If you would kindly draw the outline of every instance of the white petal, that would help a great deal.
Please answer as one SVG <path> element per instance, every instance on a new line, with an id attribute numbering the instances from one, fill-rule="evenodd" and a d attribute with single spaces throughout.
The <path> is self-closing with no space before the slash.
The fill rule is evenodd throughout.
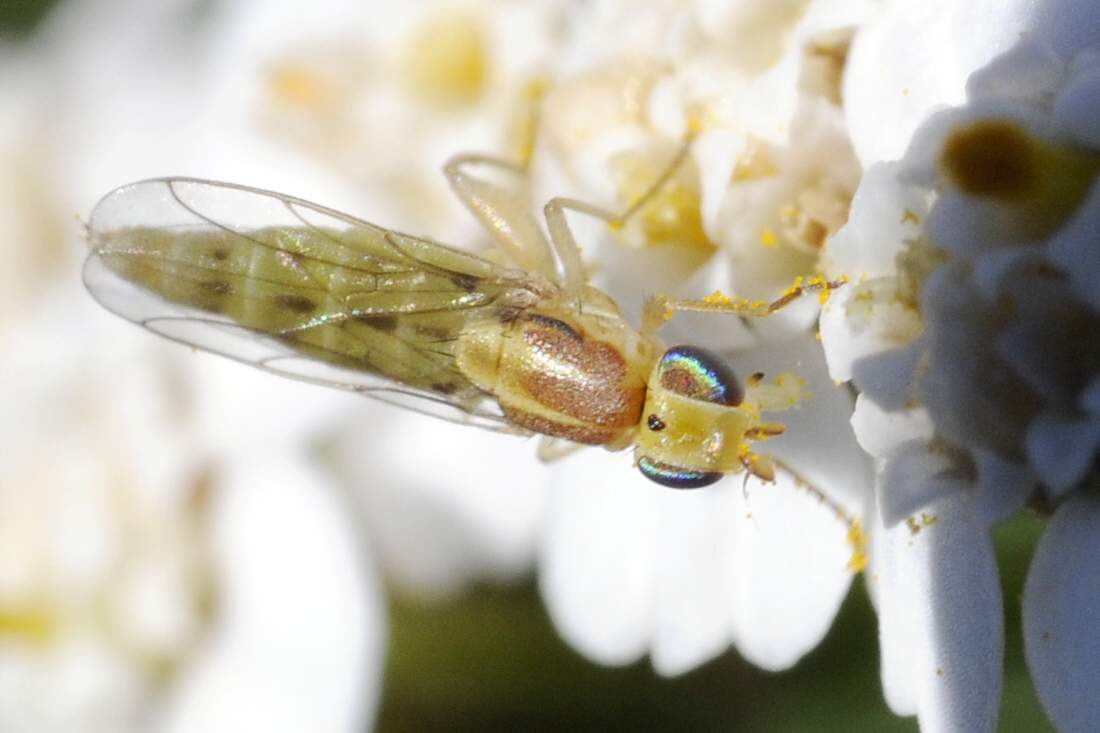
<path id="1" fill-rule="evenodd" d="M 649 647 L 654 623 L 658 556 L 658 492 L 670 491 L 651 482 L 632 469 L 629 456 L 592 449 L 566 459 L 554 475 L 554 484 L 540 555 L 540 587 L 551 618 L 562 637 L 584 655 L 603 664 L 627 664 L 639 658 Z"/>
<path id="2" fill-rule="evenodd" d="M 1095 244 L 1096 232 L 1100 231 L 1100 186 L 1094 185 L 1085 200 L 1071 220 L 1056 233 L 1049 242 L 1049 252 L 1051 260 L 1068 274 L 1074 293 L 1092 307 L 1094 311 L 1100 311 L 1100 288 L 1095 287 L 1100 278 L 1100 257 L 1096 256 Z"/>
<path id="3" fill-rule="evenodd" d="M 851 395 L 846 385 L 835 385 L 827 372 L 820 346 L 811 334 L 805 334 L 800 338 L 777 344 L 760 345 L 751 351 L 735 355 L 732 363 L 738 374 L 762 372 L 770 376 L 789 370 L 807 381 L 805 387 L 812 397 L 797 408 L 774 416 L 787 427 L 784 434 L 761 445 L 759 450 L 783 460 L 808 481 L 852 512 L 859 511 L 873 492 L 873 469 L 867 457 L 856 441 L 850 422 L 853 406 Z"/>
<path id="4" fill-rule="evenodd" d="M 853 364 L 853 380 L 860 392 L 876 402 L 885 410 L 894 411 L 905 409 L 913 403 L 916 396 L 916 375 L 919 363 L 928 349 L 923 339 L 904 347 L 890 350 L 866 356 Z"/>
<path id="5" fill-rule="evenodd" d="M 1100 419 L 1093 416 L 1082 418 L 1058 412 L 1048 411 L 1037 416 L 1028 427 L 1025 448 L 1030 465 L 1048 489 L 1057 495 L 1072 487 L 1077 483 L 1094 460 L 1096 448 L 1100 442 Z"/>
<path id="6" fill-rule="evenodd" d="M 830 275 L 846 275 L 855 283 L 867 278 L 891 276 L 896 273 L 896 259 L 906 241 L 914 239 L 920 232 L 920 224 L 928 208 L 926 196 L 913 187 L 902 184 L 898 177 L 899 166 L 895 163 L 879 163 L 867 169 L 852 200 L 849 220 L 827 243 L 825 256 Z"/>
<path id="7" fill-rule="evenodd" d="M 692 146 L 691 152 L 699 171 L 700 207 L 701 221 L 708 235 L 712 240 L 717 241 L 718 233 L 718 220 L 730 186 L 730 171 L 735 169 L 738 156 L 742 155 L 747 141 L 746 136 L 738 132 L 727 130 L 715 130 L 702 132 Z"/>
<path id="8" fill-rule="evenodd" d="M 845 81 L 845 106 L 854 145 L 861 161 L 867 166 L 875 162 L 900 158 L 914 131 L 935 107 L 962 103 L 965 98 L 964 84 L 968 73 L 980 67 L 1015 41 L 1019 26 L 1006 29 L 998 21 L 1002 15 L 987 8 L 988 20 L 970 28 L 960 25 L 961 7 L 945 0 L 920 3 L 894 3 L 881 21 L 862 30 L 856 37 L 850 56 Z"/>
<path id="9" fill-rule="evenodd" d="M 985 526 L 991 527 L 1004 520 L 1023 508 L 1035 489 L 1038 480 L 1026 465 L 1005 458 L 997 453 L 979 448 L 970 450 L 977 470 L 978 492 L 975 498 L 975 512 L 978 517 L 983 517 Z"/>
<path id="10" fill-rule="evenodd" d="M 1100 598 L 1096 591 L 1100 581 L 1100 500 L 1081 493 L 1063 503 L 1050 521 L 1036 550 L 1024 590 L 1022 619 L 1027 661 L 1038 695 L 1057 730 L 1071 732 L 1095 730 L 1100 714 L 1100 698 L 1095 693 L 1096 682 L 1100 677 Z"/>
<path id="11" fill-rule="evenodd" d="M 1095 112 L 1100 105 L 1100 66 L 1093 66 L 1082 70 L 1072 78 L 1060 92 L 1055 102 L 1054 114 L 1059 124 L 1071 133 L 1079 144 L 1095 148 L 1100 147 L 1100 123 Z"/>
<path id="12" fill-rule="evenodd" d="M 328 453 L 361 515 L 373 547 L 385 572 L 404 588 L 422 595 L 443 595 L 478 579 L 506 580 L 531 570 L 546 506 L 546 490 L 554 468 L 537 460 L 536 442 L 453 424 L 385 405 L 364 404 L 354 420 L 343 421 L 338 427 L 341 434 Z M 622 457 L 622 471 L 629 471 L 629 459 Z"/>
<path id="13" fill-rule="evenodd" d="M 1012 273 L 1028 267 L 1040 268 L 1046 262 L 1045 252 L 1041 249 L 1029 246 L 1016 246 L 985 253 L 975 262 L 972 277 L 982 295 L 988 300 L 995 300 L 1002 288 L 1005 280 Z"/>
<path id="14" fill-rule="evenodd" d="M 862 394 L 857 399 L 851 422 L 853 429 L 861 447 L 872 456 L 883 458 L 895 452 L 905 443 L 916 440 L 928 441 L 933 435 L 934 429 L 927 412 L 922 409 L 915 409 L 892 411 L 885 410 L 873 400 Z"/>
<path id="15" fill-rule="evenodd" d="M 922 731 L 994 731 L 1001 692 L 1003 633 L 1001 597 L 993 548 L 988 533 L 973 514 L 968 496 L 960 493 L 934 504 L 925 518 L 917 521 L 915 532 L 905 523 L 888 530 L 874 548 L 881 556 L 874 561 L 874 581 L 880 583 L 879 598 L 880 635 L 883 652 L 883 681 L 889 705 L 900 714 L 918 714 Z"/>
<path id="16" fill-rule="evenodd" d="M 919 650 L 918 616 L 916 612 L 921 603 L 921 593 L 917 586 L 904 580 L 912 571 L 909 566 L 913 559 L 906 529 L 899 525 L 888 530 L 873 514 L 868 527 L 870 542 L 868 567 L 865 573 L 865 581 L 878 614 L 883 692 L 888 706 L 898 715 L 908 716 L 917 714 L 917 682 L 920 666 L 915 662 Z"/>
<path id="17" fill-rule="evenodd" d="M 830 626 L 853 577 L 848 565 L 854 551 L 847 541 L 848 525 L 812 494 L 794 485 L 785 474 L 780 473 L 775 486 L 751 481 L 746 498 L 739 493 L 739 508 L 734 516 L 730 587 L 735 644 L 746 659 L 766 670 L 787 669 L 818 644 Z"/>
<path id="18" fill-rule="evenodd" d="M 822 309 L 819 325 L 822 343 L 828 363 L 831 377 L 838 382 L 852 380 L 854 363 L 866 357 L 906 346 L 920 335 L 922 327 L 918 311 L 900 300 L 897 293 L 898 283 L 895 277 L 883 277 L 849 285 L 833 295 Z"/>
<path id="19" fill-rule="evenodd" d="M 906 518 L 928 508 L 941 498 L 965 491 L 970 485 L 960 477 L 959 468 L 952 457 L 932 447 L 926 440 L 916 439 L 904 445 L 886 460 L 881 470 L 878 482 L 878 503 L 883 524 L 887 527 L 892 527 Z"/>
<path id="20" fill-rule="evenodd" d="M 1046 45 L 1026 38 L 971 75 L 966 82 L 967 95 L 970 101 L 993 97 L 1034 104 L 1043 101 L 1049 90 L 1057 86 L 1065 72 L 1065 61 Z"/>
<path id="21" fill-rule="evenodd" d="M 882 21 L 861 31 L 853 45 L 845 80 L 845 105 L 853 140 L 860 160 L 867 166 L 876 161 L 898 159 L 919 124 L 938 106 L 960 104 L 965 100 L 964 87 L 969 75 L 1018 43 L 1022 35 L 1048 45 L 1061 59 L 1068 59 L 1077 49 L 1093 45 L 1100 29 L 1100 15 L 1093 0 L 1074 0 L 1053 4 L 1034 3 L 1030 0 L 985 0 L 963 3 L 947 0 L 916 3 L 892 3 Z M 993 83 L 985 79 L 983 87 Z"/>
<path id="22" fill-rule="evenodd" d="M 205 654 L 189 672 L 170 708 L 167 728 L 172 731 L 305 730 L 359 731 L 372 717 L 378 698 L 383 650 L 383 611 L 369 573 L 364 573 L 362 549 L 325 480 L 301 462 L 254 455 L 229 469 L 217 514 L 215 541 L 223 575 L 219 608 L 221 624 Z"/>
<path id="23" fill-rule="evenodd" d="M 662 675 L 675 675 L 689 670 L 726 650 L 730 643 L 728 568 L 738 502 L 739 483 L 734 479 L 728 479 L 719 485 L 695 492 L 659 491 L 656 498 L 657 510 L 661 519 L 656 557 L 658 584 L 651 657 L 654 668 Z"/>

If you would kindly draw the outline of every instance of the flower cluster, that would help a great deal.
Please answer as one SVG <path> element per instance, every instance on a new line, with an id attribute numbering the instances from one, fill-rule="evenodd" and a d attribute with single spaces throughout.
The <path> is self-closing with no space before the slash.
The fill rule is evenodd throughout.
<path id="1" fill-rule="evenodd" d="M 1089 48 L 1064 59 L 1040 43 L 1024 41 L 969 78 L 966 104 L 938 112 L 919 127 L 901 161 L 873 165 L 865 176 L 846 227 L 829 242 L 830 268 L 851 278 L 851 286 L 827 306 L 820 324 L 832 377 L 853 382 L 860 392 L 852 422 L 862 446 L 879 461 L 876 495 L 881 523 L 872 566 L 880 604 L 888 697 L 899 712 L 919 712 L 923 722 L 987 730 L 998 708 L 1001 650 L 1000 599 L 987 530 L 1028 503 L 1054 514 L 1031 571 L 1024 611 L 1028 653 L 1036 684 L 1052 718 L 1072 730 L 1084 703 L 1072 698 L 1058 664 L 1068 663 L 1074 645 L 1092 645 L 1081 594 L 1090 577 L 1061 578 L 1050 553 L 1068 551 L 1069 534 L 1094 521 L 1100 437 L 1100 311 L 1095 278 L 1100 272 L 1095 243 L 1100 227 L 1100 116 L 1100 54 Z M 903 678 L 896 668 L 906 655 L 919 660 Z M 914 595 L 913 583 L 931 592 L 925 599 Z M 936 620 L 951 616 L 954 630 Z"/>

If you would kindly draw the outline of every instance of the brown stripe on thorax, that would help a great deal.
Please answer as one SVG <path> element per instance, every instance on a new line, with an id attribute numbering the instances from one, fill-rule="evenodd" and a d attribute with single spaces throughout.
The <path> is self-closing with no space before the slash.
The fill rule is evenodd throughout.
<path id="1" fill-rule="evenodd" d="M 645 384 L 639 380 L 629 378 L 628 364 L 617 347 L 609 343 L 591 338 L 573 325 L 542 314 L 526 314 L 514 324 L 520 331 L 520 338 L 514 340 L 507 358 L 516 362 L 508 366 L 517 368 L 517 382 L 535 402 L 553 412 L 596 426 L 622 428 L 636 425 L 640 421 L 645 395 Z"/>

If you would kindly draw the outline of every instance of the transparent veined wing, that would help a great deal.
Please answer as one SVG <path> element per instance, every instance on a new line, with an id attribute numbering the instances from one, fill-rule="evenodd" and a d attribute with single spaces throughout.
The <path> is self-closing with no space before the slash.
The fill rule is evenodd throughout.
<path id="1" fill-rule="evenodd" d="M 95 206 L 87 226 L 91 252 L 83 270 L 87 289 L 105 308 L 162 336 L 265 369 L 276 374 L 350 390 L 444 418 L 498 430 L 511 430 L 493 399 L 468 380 L 455 365 L 454 351 L 459 335 L 478 319 L 509 318 L 546 296 L 548 285 L 527 274 L 429 240 L 394 232 L 298 198 L 239 185 L 187 178 L 164 178 L 131 183 L 108 194 Z"/>

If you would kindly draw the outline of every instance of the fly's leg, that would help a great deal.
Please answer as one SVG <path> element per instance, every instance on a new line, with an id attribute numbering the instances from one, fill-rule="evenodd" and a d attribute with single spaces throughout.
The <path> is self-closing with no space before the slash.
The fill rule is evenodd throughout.
<path id="1" fill-rule="evenodd" d="M 452 189 L 462 202 L 478 219 L 513 263 L 524 270 L 540 274 L 553 282 L 560 282 L 553 252 L 522 194 L 525 187 L 521 185 L 514 190 L 471 175 L 466 171 L 469 167 L 482 166 L 501 170 L 523 180 L 527 172 L 524 166 L 481 154 L 459 154 L 446 162 L 443 171 Z"/>
<path id="2" fill-rule="evenodd" d="M 722 313 L 746 317 L 763 317 L 775 313 L 806 294 L 817 293 L 824 301 L 830 292 L 846 283 L 844 279 L 830 281 L 818 275 L 807 279 L 800 278 L 778 298 L 772 301 L 752 300 L 741 298 L 732 298 L 718 292 L 701 300 L 674 299 L 663 295 L 651 296 L 645 303 L 642 326 L 642 333 L 652 335 L 677 312 L 685 311 Z"/>
<path id="3" fill-rule="evenodd" d="M 569 210 L 604 220 L 613 231 L 622 228 L 629 219 L 651 201 L 676 172 L 689 153 L 695 133 L 689 133 L 675 156 L 645 192 L 624 211 L 616 213 L 580 200 L 564 197 L 555 197 L 545 205 L 544 212 L 554 250 L 562 264 L 563 274 L 562 285 L 568 293 L 579 295 L 587 282 L 579 247 L 566 220 L 565 211 Z"/>
<path id="4" fill-rule="evenodd" d="M 540 461 L 547 464 L 559 461 L 589 446 L 583 444 L 573 443 L 556 438 L 545 436 L 541 436 L 537 444 L 537 456 Z"/>
<path id="5" fill-rule="evenodd" d="M 768 459 L 778 468 L 789 475 L 794 481 L 798 488 L 807 491 L 832 512 L 836 515 L 837 519 L 845 524 L 848 530 L 848 542 L 852 550 L 848 565 L 850 571 L 857 573 L 865 569 L 868 559 L 868 539 L 859 518 L 852 515 L 839 503 L 832 499 L 823 491 L 803 476 L 787 463 L 773 457 Z"/>
<path id="6" fill-rule="evenodd" d="M 466 169 L 472 166 L 492 167 L 521 178 L 526 175 L 526 167 L 482 154 L 460 154 L 450 159 L 444 166 L 444 173 L 457 196 L 482 223 L 514 263 L 526 270 L 539 273 L 559 284 L 570 294 L 580 295 L 587 282 L 579 248 L 566 220 L 565 211 L 571 210 L 603 220 L 613 229 L 620 228 L 653 198 L 675 173 L 688 154 L 695 133 L 689 133 L 679 150 L 662 173 L 639 198 L 623 212 L 613 212 L 580 200 L 564 197 L 554 197 L 544 206 L 544 213 L 552 242 L 548 244 L 520 191 L 509 189 L 469 174 Z M 560 277 L 554 255 L 561 268 Z"/>

